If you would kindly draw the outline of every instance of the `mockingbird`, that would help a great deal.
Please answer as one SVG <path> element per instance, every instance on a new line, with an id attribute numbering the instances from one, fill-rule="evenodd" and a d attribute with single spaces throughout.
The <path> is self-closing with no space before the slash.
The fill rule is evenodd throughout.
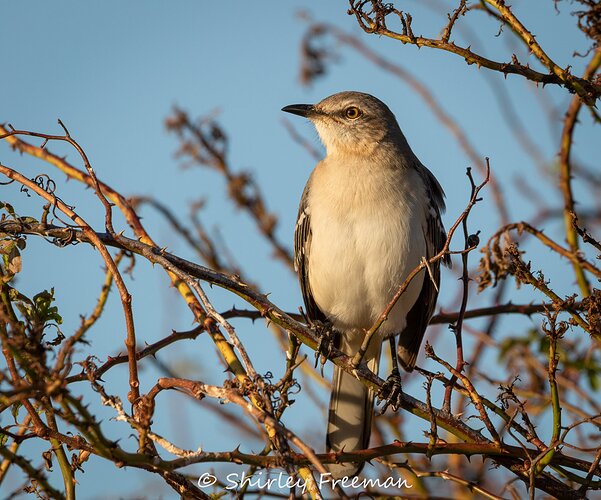
<path id="1" fill-rule="evenodd" d="M 369 94 L 348 91 L 335 94 L 314 105 L 298 104 L 284 107 L 283 111 L 303 116 L 312 121 L 328 153 L 313 171 L 302 194 L 295 233 L 295 262 L 308 318 L 315 324 L 331 325 L 320 333 L 333 335 L 335 345 L 350 357 L 358 351 L 367 332 L 384 310 L 400 285 L 423 258 L 430 258 L 442 249 L 447 238 L 439 215 L 444 209 L 444 193 L 436 178 L 415 156 L 389 108 L 382 102 Z M 439 261 L 430 265 L 430 273 L 420 272 L 411 282 L 371 341 L 364 358 L 371 370 L 377 374 L 382 342 L 390 338 L 394 370 L 386 383 L 387 393 L 377 395 L 384 399 L 399 397 L 400 378 L 395 354 L 395 336 L 399 336 L 397 356 L 405 371 L 412 371 L 427 326 L 435 308 L 440 273 Z M 327 450 L 348 452 L 368 448 L 375 394 L 352 375 L 335 366 L 327 432 Z M 352 476 L 360 471 L 362 464 L 342 463 L 328 467 L 334 477 Z"/>

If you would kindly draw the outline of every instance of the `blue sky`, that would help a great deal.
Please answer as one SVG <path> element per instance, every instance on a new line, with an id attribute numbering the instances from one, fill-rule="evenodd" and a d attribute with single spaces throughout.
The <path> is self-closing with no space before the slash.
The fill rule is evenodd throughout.
<path id="1" fill-rule="evenodd" d="M 534 208 L 512 185 L 517 175 L 523 175 L 543 199 L 557 195 L 553 177 L 548 183 L 516 143 L 484 72 L 451 54 L 405 46 L 391 40 L 363 34 L 346 12 L 346 2 L 294 2 L 115 2 L 4 2 L 0 25 L 4 43 L 1 64 L 0 120 L 18 128 L 58 134 L 57 118 L 61 118 L 86 151 L 98 176 L 124 195 L 151 194 L 184 218 L 189 203 L 202 198 L 207 202 L 202 217 L 208 228 L 217 228 L 237 261 L 279 306 L 295 312 L 302 300 L 293 274 L 272 258 L 270 248 L 257 236 L 250 218 L 232 208 L 222 179 L 215 173 L 195 168 L 183 170 L 174 155 L 178 141 L 164 129 L 164 120 L 177 105 L 195 117 L 218 111 L 218 120 L 230 137 L 229 159 L 234 169 L 250 170 L 260 184 L 269 207 L 279 217 L 278 236 L 291 247 L 298 200 L 314 162 L 290 137 L 282 125 L 281 107 L 296 102 L 315 102 L 339 90 L 360 90 L 374 94 L 390 105 L 416 154 L 434 172 L 447 192 L 447 227 L 457 217 L 467 202 L 468 188 L 464 173 L 470 161 L 420 98 L 407 86 L 342 45 L 327 74 L 306 88 L 299 84 L 300 43 L 308 23 L 297 15 L 303 9 L 316 21 L 327 22 L 359 37 L 368 46 L 423 81 L 470 138 L 481 156 L 489 156 L 494 172 L 506 193 L 512 221 L 530 218 Z M 54 286 L 67 333 L 79 323 L 78 315 L 91 311 L 102 280 L 102 262 L 97 253 L 81 245 L 62 250 L 30 237 L 19 286 L 29 294 Z M 139 260 L 131 286 L 139 342 L 151 342 L 164 336 L 172 329 L 189 329 L 192 320 L 181 300 L 168 287 L 164 273 Z M 187 448 L 228 449 L 240 441 L 235 432 L 222 436 L 219 420 L 173 394 L 166 394 L 163 412 L 156 417 L 158 428 Z M 559 64 L 572 64 L 574 72 L 582 71 L 582 59 L 571 59 L 574 47 L 585 52 L 586 44 L 564 4 L 558 16 L 551 2 L 514 1 L 515 10 Z M 537 93 L 564 110 L 570 97 L 554 88 L 538 88 L 515 76 L 504 78 L 489 72 L 488 77 L 505 87 L 525 126 L 551 166 L 558 144 Z M 99 498 L 118 492 L 132 495 L 158 492 L 162 483 L 146 474 L 121 470 L 93 458 L 86 474 L 80 476 L 81 498 Z M 47 171 L 58 183 L 60 196 L 101 231 L 104 211 L 90 191 L 30 157 L 19 157 L 0 144 L 0 161 L 31 176 Z M 223 377 L 208 339 L 176 347 L 160 359 L 191 377 L 218 383 Z M 505 59 L 513 51 L 523 60 L 536 64 L 506 34 L 495 39 L 499 27 L 476 12 L 470 18 L 481 23 L 475 40 L 470 32 L 457 29 L 454 37 L 493 58 Z M 90 334 L 93 352 L 102 359 L 123 349 L 124 327 L 117 296 L 112 294 L 106 316 Z M 268 371 L 277 347 L 266 329 L 239 321 L 239 331 L 262 372 Z M 298 404 L 290 409 L 287 421 L 318 447 L 323 438 L 308 421 L 325 418 L 300 395 Z M 194 258 L 156 213 L 145 207 L 141 215 L 158 244 L 185 257 Z M 427 6 L 448 4 L 432 1 L 414 7 L 414 32 L 435 35 L 444 24 L 444 15 Z M 586 115 L 576 135 L 576 158 L 590 164 L 597 153 L 591 144 L 599 140 Z M 482 229 L 482 241 L 499 225 L 488 193 L 469 221 L 472 230 Z M 40 202 L 22 195 L 14 185 L 1 188 L 1 199 L 12 203 L 21 215 L 39 215 Z M 559 289 L 568 290 L 572 281 L 567 266 L 555 266 L 549 276 Z M 439 302 L 450 305 L 460 285 L 449 272 Z M 107 386 L 124 397 L 126 390 L 123 369 L 107 377 Z M 242 303 L 218 290 L 209 290 L 219 309 Z M 319 149 L 319 142 L 311 125 L 293 117 L 293 124 Z M 434 347 L 449 355 L 453 343 L 445 328 Z M 79 165 L 76 152 L 54 143 L 50 147 Z M 550 257 L 545 250 L 532 254 L 539 266 L 548 266 Z M 155 369 L 146 365 L 145 390 L 157 376 Z M 516 302 L 537 298 L 525 290 L 510 298 Z M 507 325 L 506 331 L 516 331 L 529 321 L 523 318 Z M 118 424 L 110 424 L 116 436 L 129 433 Z M 577 184 L 576 194 L 591 196 L 589 191 Z M 561 236 L 561 225 L 553 223 L 547 227 Z M 97 397 L 82 387 L 82 393 L 92 401 Z M 487 303 L 491 292 L 473 303 Z M 410 386 L 419 397 L 420 382 Z M 112 412 L 100 409 L 107 420 Z"/>

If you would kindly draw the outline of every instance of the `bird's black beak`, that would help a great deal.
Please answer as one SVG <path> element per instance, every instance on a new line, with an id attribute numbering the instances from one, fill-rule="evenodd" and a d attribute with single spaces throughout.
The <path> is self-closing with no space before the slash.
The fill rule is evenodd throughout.
<path id="1" fill-rule="evenodd" d="M 316 111 L 313 105 L 303 104 L 292 104 L 294 105 L 289 105 L 282 108 L 282 111 L 298 115 L 305 117 L 308 117 Z"/>

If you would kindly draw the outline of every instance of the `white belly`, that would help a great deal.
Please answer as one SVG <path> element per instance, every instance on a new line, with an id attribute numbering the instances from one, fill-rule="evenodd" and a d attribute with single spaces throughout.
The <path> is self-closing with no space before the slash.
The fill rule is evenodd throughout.
<path id="1" fill-rule="evenodd" d="M 401 173 L 388 173 L 377 178 L 366 176 L 363 181 L 349 178 L 341 184 L 339 175 L 336 183 L 329 182 L 327 172 L 316 171 L 314 175 L 321 177 L 313 182 L 309 197 L 312 236 L 309 261 L 309 281 L 316 303 L 339 331 L 354 331 L 359 335 L 376 321 L 407 276 L 419 263 L 425 252 L 423 229 L 424 214 L 418 209 L 421 189 L 407 179 L 397 178 Z M 407 314 L 419 296 L 423 280 L 423 271 L 411 283 L 380 330 L 381 335 L 398 334 L 405 328 Z M 410 184 L 413 188 L 411 192 L 404 191 Z"/>

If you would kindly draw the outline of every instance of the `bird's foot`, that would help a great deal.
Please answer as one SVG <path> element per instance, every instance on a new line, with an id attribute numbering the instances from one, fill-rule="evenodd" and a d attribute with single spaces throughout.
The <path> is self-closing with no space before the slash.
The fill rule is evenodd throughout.
<path id="1" fill-rule="evenodd" d="M 377 395 L 378 402 L 385 401 L 382 409 L 383 414 L 390 405 L 395 413 L 399 408 L 401 404 L 403 391 L 402 390 L 401 376 L 398 369 L 394 369 L 381 388 Z"/>
<path id="2" fill-rule="evenodd" d="M 311 325 L 318 337 L 318 341 L 315 353 L 315 367 L 317 367 L 319 362 L 321 366 L 322 377 L 323 375 L 323 369 L 326 361 L 332 353 L 336 342 L 336 332 L 330 323 L 326 323 L 319 321 L 313 321 Z"/>

